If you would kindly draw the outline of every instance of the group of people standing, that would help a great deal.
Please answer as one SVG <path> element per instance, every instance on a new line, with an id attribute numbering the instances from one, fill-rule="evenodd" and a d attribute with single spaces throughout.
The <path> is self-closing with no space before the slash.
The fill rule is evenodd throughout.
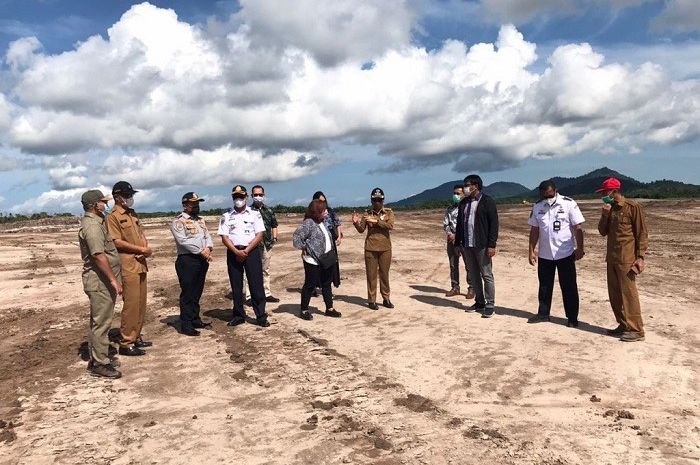
<path id="1" fill-rule="evenodd" d="M 88 369 L 93 374 L 110 378 L 121 377 L 116 360 L 110 357 L 108 336 L 117 296 L 122 294 L 123 300 L 118 354 L 129 356 L 144 355 L 152 343 L 141 336 L 146 307 L 148 259 L 152 253 L 142 225 L 133 208 L 135 190 L 128 182 L 120 181 L 114 185 L 111 196 L 94 189 L 85 192 L 81 199 L 85 213 L 81 220 L 79 239 L 83 263 L 83 285 L 90 302 L 89 362 Z M 245 186 L 237 185 L 232 190 L 233 207 L 222 215 L 217 232 L 226 248 L 228 274 L 232 292 L 233 312 L 229 327 L 246 323 L 245 302 L 248 288 L 257 326 L 269 327 L 266 303 L 279 301 L 270 290 L 270 265 L 272 248 L 277 241 L 277 219 L 272 209 L 265 205 L 265 190 L 260 184 L 252 187 L 253 203 L 249 205 Z M 495 282 L 493 272 L 493 258 L 496 254 L 499 226 L 496 201 L 483 192 L 483 183 L 479 175 L 469 175 L 453 189 L 453 204 L 445 213 L 443 227 L 446 234 L 451 283 L 447 297 L 460 295 L 459 262 L 461 257 L 465 265 L 468 290 L 466 297 L 474 302 L 465 309 L 490 319 L 495 313 Z M 575 262 L 584 257 L 583 216 L 574 200 L 559 194 L 552 180 L 540 183 L 540 198 L 530 213 L 529 263 L 538 266 L 538 312 L 528 323 L 549 321 L 555 272 L 558 272 L 569 327 L 578 327 L 579 302 Z M 644 270 L 644 257 L 647 247 L 647 232 L 642 208 L 637 202 L 623 198 L 620 180 L 609 178 L 599 188 L 604 204 L 597 230 L 608 240 L 607 265 L 609 299 L 619 326 L 607 332 L 627 342 L 644 340 L 644 334 L 635 277 Z M 340 218 L 329 206 L 325 195 L 319 191 L 314 194 L 300 226 L 294 231 L 292 244 L 301 251 L 304 275 L 299 312 L 300 319 L 311 320 L 310 300 L 320 286 L 327 316 L 337 318 L 343 315 L 334 307 L 332 285 L 340 286 L 338 248 L 344 237 Z M 182 196 L 183 211 L 172 221 L 171 230 L 177 249 L 175 268 L 180 286 L 180 333 L 189 336 L 200 336 L 199 330 L 211 325 L 200 318 L 200 302 L 214 246 L 212 238 L 200 213 L 202 198 L 192 191 Z M 364 255 L 367 280 L 368 308 L 377 311 L 377 279 L 383 307 L 391 309 L 389 274 L 392 258 L 391 232 L 394 228 L 394 212 L 384 205 L 384 190 L 375 187 L 370 194 L 371 207 L 362 213 L 352 212 L 352 224 L 359 233 L 366 233 Z M 107 203 L 113 198 L 115 206 L 108 215 Z"/>
<path id="2" fill-rule="evenodd" d="M 534 204 L 528 220 L 530 227 L 528 257 L 530 265 L 537 265 L 539 286 L 537 314 L 528 319 L 528 323 L 549 322 L 555 276 L 558 272 L 567 326 L 575 328 L 579 325 L 579 297 L 575 262 L 585 257 L 583 225 L 585 220 L 577 204 L 573 199 L 559 194 L 553 180 L 545 180 L 538 185 L 540 200 Z M 610 303 L 618 326 L 607 331 L 608 335 L 620 337 L 623 342 L 644 341 L 644 332 L 636 280 L 645 267 L 644 257 L 648 246 L 648 234 L 643 209 L 638 202 L 626 198 L 621 194 L 622 184 L 617 178 L 607 178 L 596 192 L 602 195 L 603 206 L 598 226 L 599 233 L 607 238 L 607 284 Z M 467 308 L 467 312 L 480 311 L 485 319 L 494 315 L 495 288 L 491 259 L 495 255 L 498 235 L 498 217 L 496 205 L 492 198 L 482 192 L 483 185 L 480 176 L 472 175 L 465 177 L 463 185 L 454 185 L 452 203 L 445 212 L 443 224 L 447 242 L 447 253 L 450 269 L 451 288 L 446 297 L 460 296 L 459 261 L 461 255 L 465 264 L 468 288 L 467 299 L 475 298 L 475 303 Z"/>

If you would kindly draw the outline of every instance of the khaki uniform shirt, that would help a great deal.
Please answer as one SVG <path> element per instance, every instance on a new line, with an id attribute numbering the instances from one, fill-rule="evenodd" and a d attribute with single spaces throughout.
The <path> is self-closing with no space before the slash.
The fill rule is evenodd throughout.
<path id="1" fill-rule="evenodd" d="M 86 291 L 94 291 L 98 290 L 99 283 L 104 277 L 95 263 L 94 256 L 101 253 L 105 254 L 108 262 L 115 276 L 120 279 L 121 275 L 120 271 L 121 267 L 119 254 L 111 237 L 108 232 L 103 218 L 93 213 L 86 213 L 81 219 L 81 227 L 78 233 L 81 255 L 83 262 L 83 283 Z"/>
<path id="2" fill-rule="evenodd" d="M 614 264 L 630 264 L 640 257 L 644 257 L 648 244 L 648 234 L 643 209 L 638 202 L 624 198 L 613 204 L 610 211 L 602 214 L 598 227 L 600 234 L 607 237 L 607 247 L 606 262 Z"/>
<path id="3" fill-rule="evenodd" d="M 390 232 L 394 227 L 394 216 L 393 211 L 389 208 L 382 208 L 378 213 L 371 209 L 366 210 L 359 223 L 354 225 L 357 231 L 362 233 L 367 229 L 367 236 L 365 242 L 365 251 L 386 251 L 392 248 L 390 236 Z M 366 223 L 368 217 L 377 218 L 377 223 L 373 224 Z"/>
<path id="4" fill-rule="evenodd" d="M 134 210 L 125 208 L 120 205 L 116 205 L 110 214 L 106 217 L 107 228 L 113 239 L 118 239 L 142 247 L 146 247 L 147 243 L 145 239 L 144 228 Z M 137 254 L 120 252 L 119 255 L 121 259 L 123 272 L 127 273 L 136 274 L 146 273 L 148 269 L 145 257 Z"/>
<path id="5" fill-rule="evenodd" d="M 200 254 L 206 248 L 213 248 L 213 242 L 207 228 L 205 220 L 201 217 L 195 218 L 182 211 L 173 221 L 171 227 L 171 231 L 176 242 L 177 252 L 178 255 L 189 254 Z"/>

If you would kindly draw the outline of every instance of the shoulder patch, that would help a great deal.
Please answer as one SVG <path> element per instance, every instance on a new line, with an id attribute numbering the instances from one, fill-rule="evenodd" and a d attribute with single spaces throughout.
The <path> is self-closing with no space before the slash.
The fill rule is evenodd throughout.
<path id="1" fill-rule="evenodd" d="M 184 224 L 180 221 L 176 221 L 178 220 L 174 221 L 174 226 L 176 230 L 181 231 L 184 229 Z"/>

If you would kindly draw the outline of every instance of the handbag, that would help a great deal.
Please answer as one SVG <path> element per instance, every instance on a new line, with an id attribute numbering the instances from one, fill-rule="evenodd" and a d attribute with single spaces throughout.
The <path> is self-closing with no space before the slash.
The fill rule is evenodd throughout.
<path id="1" fill-rule="evenodd" d="M 328 252 L 322 254 L 318 256 L 310 249 L 307 249 L 309 253 L 317 262 L 323 269 L 328 269 L 335 265 L 337 261 L 337 256 L 336 252 L 333 248 Z"/>

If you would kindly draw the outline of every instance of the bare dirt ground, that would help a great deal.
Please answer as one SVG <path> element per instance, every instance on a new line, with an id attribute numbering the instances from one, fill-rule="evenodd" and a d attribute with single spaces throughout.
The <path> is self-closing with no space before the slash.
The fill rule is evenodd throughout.
<path id="1" fill-rule="evenodd" d="M 578 330 L 566 327 L 559 293 L 555 292 L 552 324 L 527 325 L 526 320 L 537 308 L 537 272 L 526 263 L 528 206 L 501 206 L 501 233 L 495 265 L 498 308 L 493 319 L 465 312 L 466 299 L 443 297 L 450 281 L 439 212 L 402 212 L 397 215 L 391 276 L 394 310 L 368 310 L 361 237 L 346 221 L 346 239 L 340 253 L 343 283 L 335 292 L 342 319 L 325 318 L 319 311 L 310 323 L 296 317 L 303 264 L 289 242 L 300 216 L 281 217 L 281 242 L 273 251 L 273 289 L 283 302 L 267 306 L 275 323 L 265 330 L 250 324 L 227 328 L 230 311 L 224 249 L 216 239 L 215 261 L 210 269 L 202 308 L 214 327 L 199 338 L 187 338 L 176 333 L 179 289 L 174 271 L 174 246 L 166 219 L 148 221 L 147 233 L 156 250 L 149 275 L 149 308 L 145 333 L 155 344 L 145 357 L 120 357 L 123 378 L 114 382 L 88 376 L 80 353 L 86 339 L 89 306 L 81 288 L 77 225 L 4 230 L 0 237 L 0 463 L 131 464 L 152 463 L 323 464 L 696 464 L 700 459 L 700 409 L 698 391 L 700 248 L 700 204 L 692 201 L 645 202 L 651 236 L 646 271 L 639 281 L 647 341 L 627 345 L 603 333 L 615 323 L 607 300 L 603 240 L 596 231 L 600 203 L 585 203 L 587 256 L 578 265 L 582 323 Z"/>

